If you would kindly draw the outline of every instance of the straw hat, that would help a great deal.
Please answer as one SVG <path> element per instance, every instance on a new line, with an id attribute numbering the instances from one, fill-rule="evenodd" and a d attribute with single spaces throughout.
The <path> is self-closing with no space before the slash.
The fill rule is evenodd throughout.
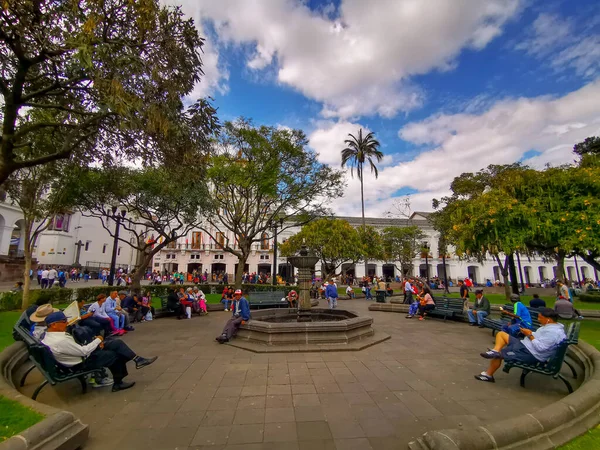
<path id="1" fill-rule="evenodd" d="M 51 304 L 45 304 L 38 307 L 36 311 L 30 316 L 30 320 L 37 323 L 45 321 L 46 317 L 50 314 L 54 312 L 58 312 L 60 309 L 53 308 Z"/>

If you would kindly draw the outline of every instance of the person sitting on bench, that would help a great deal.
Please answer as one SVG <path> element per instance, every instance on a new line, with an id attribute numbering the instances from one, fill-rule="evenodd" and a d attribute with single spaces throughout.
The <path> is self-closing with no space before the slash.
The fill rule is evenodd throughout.
<path id="1" fill-rule="evenodd" d="M 481 356 L 491 360 L 488 369 L 475 377 L 478 381 L 495 382 L 494 373 L 500 368 L 502 360 L 530 364 L 547 361 L 554 355 L 558 346 L 566 337 L 563 324 L 557 323 L 558 315 L 555 311 L 549 308 L 539 308 L 538 319 L 542 326 L 534 332 L 527 328 L 521 328 L 521 333 L 526 336 L 522 341 L 503 331 L 497 334 L 494 348 L 482 353 Z"/>
<path id="2" fill-rule="evenodd" d="M 231 307 L 233 314 L 226 324 L 221 335 L 215 338 L 221 344 L 229 341 L 236 333 L 242 323 L 250 320 L 250 314 L 249 303 L 242 295 L 242 291 L 239 289 L 234 292 L 234 300 Z"/>
<path id="3" fill-rule="evenodd" d="M 435 303 L 431 294 L 430 288 L 427 286 L 423 286 L 423 289 L 420 295 L 417 295 L 417 299 L 419 300 L 419 304 L 418 308 L 419 314 L 419 320 L 423 320 L 429 311 L 435 309 Z"/>
<path id="4" fill-rule="evenodd" d="M 500 310 L 511 317 L 511 323 L 503 325 L 502 330 L 503 331 L 513 336 L 518 337 L 521 329 L 523 328 L 531 330 L 532 326 L 532 321 L 530 313 L 526 306 L 520 301 L 520 296 L 517 294 L 511 294 L 510 299 L 513 304 L 513 311 L 508 311 L 500 306 Z"/>
<path id="5" fill-rule="evenodd" d="M 134 386 L 135 382 L 126 382 L 122 380 L 128 375 L 126 362 L 133 360 L 139 369 L 153 363 L 159 357 L 145 358 L 137 355 L 121 340 L 115 339 L 105 342 L 101 336 L 97 336 L 92 342 L 86 345 L 79 345 L 72 336 L 66 333 L 67 325 L 67 318 L 62 311 L 50 313 L 46 318 L 47 331 L 42 341 L 50 350 L 58 363 L 64 366 L 76 368 L 80 367 L 87 370 L 98 368 L 108 368 L 113 376 L 113 381 L 101 380 L 104 385 L 113 384 L 112 392 L 128 389 Z M 100 380 L 96 380 L 97 385 Z"/>

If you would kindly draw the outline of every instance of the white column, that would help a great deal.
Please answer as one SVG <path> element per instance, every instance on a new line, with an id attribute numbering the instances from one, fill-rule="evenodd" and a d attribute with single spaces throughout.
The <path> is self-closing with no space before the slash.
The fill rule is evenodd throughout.
<path id="1" fill-rule="evenodd" d="M 365 274 L 365 267 L 364 262 L 360 262 L 360 263 L 355 264 L 355 278 L 359 280 L 366 275 Z"/>
<path id="2" fill-rule="evenodd" d="M 0 255 L 8 255 L 13 228 L 12 226 L 5 226 L 0 229 L 1 234 L 0 247 Z"/>

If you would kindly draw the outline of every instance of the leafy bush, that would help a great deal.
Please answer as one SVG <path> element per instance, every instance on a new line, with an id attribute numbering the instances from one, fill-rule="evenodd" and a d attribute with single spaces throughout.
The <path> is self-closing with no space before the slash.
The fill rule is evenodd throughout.
<path id="1" fill-rule="evenodd" d="M 0 311 L 7 311 L 11 310 L 20 309 L 22 301 L 22 294 L 14 292 L 4 292 L 0 294 Z"/>
<path id="2" fill-rule="evenodd" d="M 591 302 L 600 303 L 600 293 L 594 293 L 596 292 L 592 293 L 583 293 L 579 295 L 579 301 L 584 302 Z"/>
<path id="3" fill-rule="evenodd" d="M 242 284 L 242 291 L 245 293 L 249 293 L 257 291 L 284 291 L 288 292 L 292 289 L 298 291 L 299 287 L 297 286 L 277 286 L 266 284 Z"/>

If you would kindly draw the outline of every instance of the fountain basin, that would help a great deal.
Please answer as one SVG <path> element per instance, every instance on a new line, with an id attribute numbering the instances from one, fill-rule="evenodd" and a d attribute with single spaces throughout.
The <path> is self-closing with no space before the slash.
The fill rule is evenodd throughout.
<path id="1" fill-rule="evenodd" d="M 257 352 L 290 351 L 320 351 L 359 350 L 389 338 L 386 334 L 380 332 L 376 338 L 372 325 L 374 320 L 370 317 L 362 316 L 346 310 L 334 310 L 315 308 L 311 309 L 312 322 L 297 322 L 297 309 L 285 309 L 279 308 L 253 311 L 251 320 L 240 327 L 236 338 L 229 343 L 240 348 Z"/>

